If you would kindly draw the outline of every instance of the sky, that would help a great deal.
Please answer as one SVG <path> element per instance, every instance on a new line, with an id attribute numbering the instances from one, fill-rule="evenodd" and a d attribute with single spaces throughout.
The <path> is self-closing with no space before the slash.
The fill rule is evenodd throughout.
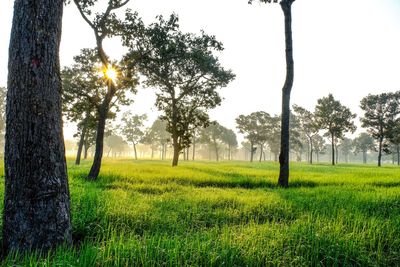
<path id="1" fill-rule="evenodd" d="M 358 104 L 365 95 L 400 90 L 400 0 L 296 0 L 292 6 L 295 73 L 291 102 L 313 110 L 318 99 L 331 93 L 355 113 L 362 115 Z M 236 74 L 236 80 L 219 91 L 224 99 L 223 104 L 210 112 L 211 118 L 216 120 L 228 128 L 235 129 L 235 118 L 240 115 L 263 110 L 275 115 L 281 112 L 281 91 L 285 77 L 284 28 L 283 12 L 278 4 L 258 4 L 248 5 L 246 0 L 131 0 L 127 7 L 138 12 L 146 23 L 151 23 L 158 14 L 167 16 L 173 12 L 179 15 L 182 31 L 198 33 L 202 30 L 217 37 L 224 44 L 225 50 L 218 55 L 223 66 Z M 95 46 L 94 36 L 77 11 L 75 6 L 71 4 L 64 9 L 61 49 L 61 65 L 66 66 L 73 63 L 73 56 L 79 54 L 80 49 Z M 13 0 L 2 0 L 0 11 L 0 86 L 6 86 L 9 36 L 11 28 Z M 138 93 L 134 98 L 135 103 L 127 109 L 137 114 L 148 113 L 151 122 L 158 115 L 153 105 L 155 88 L 139 88 Z M 105 47 L 106 51 L 113 59 L 119 59 L 123 52 L 118 40 L 107 40 Z M 71 138 L 75 129 L 74 125 L 66 124 L 65 131 L 66 138 Z"/>

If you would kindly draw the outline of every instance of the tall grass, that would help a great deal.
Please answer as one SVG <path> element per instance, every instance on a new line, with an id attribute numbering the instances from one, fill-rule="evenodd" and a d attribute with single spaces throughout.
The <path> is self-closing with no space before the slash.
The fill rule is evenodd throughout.
<path id="1" fill-rule="evenodd" d="M 170 168 L 169 162 L 155 161 L 108 160 L 104 163 L 99 181 L 89 182 L 84 179 L 90 164 L 86 161 L 79 167 L 69 164 L 69 174 L 71 190 L 74 245 L 72 248 L 61 247 L 44 258 L 35 253 L 27 255 L 10 255 L 2 262 L 6 266 L 210 266 L 400 266 L 400 170 L 390 166 L 379 168 L 374 166 L 346 165 L 336 166 L 291 164 L 291 189 L 276 188 L 278 165 L 271 163 L 250 163 L 238 162 L 215 163 L 205 162 L 195 163 L 184 162 L 177 168 Z M 1 185 L 0 194 L 4 195 Z"/>

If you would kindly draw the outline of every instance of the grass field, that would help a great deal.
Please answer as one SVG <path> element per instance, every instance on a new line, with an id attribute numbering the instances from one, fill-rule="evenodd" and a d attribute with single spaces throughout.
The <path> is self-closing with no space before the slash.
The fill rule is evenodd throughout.
<path id="1" fill-rule="evenodd" d="M 392 166 L 381 167 L 356 165 L 341 165 L 334 167 L 322 165 L 291 164 L 291 189 L 276 188 L 278 165 L 274 163 L 253 163 L 236 162 L 230 163 L 184 162 L 177 168 L 170 168 L 170 162 L 152 161 L 113 160 L 105 159 L 100 180 L 96 182 L 88 182 L 84 180 L 91 163 L 86 161 L 79 168 L 69 162 L 69 171 L 72 205 L 74 249 L 61 248 L 42 259 L 35 254 L 22 257 L 14 255 L 7 258 L 2 265 L 27 266 L 255 266 L 400 266 L 400 169 Z M 0 190 L 3 199 L 3 183 Z"/>

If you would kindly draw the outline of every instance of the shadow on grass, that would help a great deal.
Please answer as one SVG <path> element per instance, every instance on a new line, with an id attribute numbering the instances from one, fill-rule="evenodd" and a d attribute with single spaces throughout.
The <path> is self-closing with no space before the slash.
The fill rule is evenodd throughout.
<path id="1" fill-rule="evenodd" d="M 378 187 L 383 187 L 387 188 L 400 187 L 400 182 L 373 182 L 375 183 L 370 183 L 370 185 Z"/>

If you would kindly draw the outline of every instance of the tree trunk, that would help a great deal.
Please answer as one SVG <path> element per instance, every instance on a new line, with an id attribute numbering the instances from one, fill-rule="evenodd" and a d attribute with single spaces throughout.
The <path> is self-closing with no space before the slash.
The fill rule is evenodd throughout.
<path id="1" fill-rule="evenodd" d="M 336 158 L 336 164 L 338 164 L 339 159 L 339 155 L 338 148 L 337 144 L 335 144 L 335 148 Z"/>
<path id="2" fill-rule="evenodd" d="M 178 165 L 179 158 L 180 152 L 180 146 L 178 141 L 178 137 L 177 136 L 173 136 L 173 157 L 172 166 L 174 167 Z"/>
<path id="3" fill-rule="evenodd" d="M 293 84 L 294 76 L 293 46 L 292 41 L 292 25 L 291 6 L 294 0 L 282 0 L 280 4 L 284 14 L 285 24 L 285 34 L 286 56 L 286 78 L 285 83 L 282 90 L 282 98 L 281 131 L 281 139 L 279 160 L 280 164 L 280 171 L 278 181 L 278 185 L 282 187 L 288 187 L 289 177 L 289 157 L 290 117 L 290 96 Z"/>
<path id="4" fill-rule="evenodd" d="M 96 144 L 94 158 L 89 174 L 87 178 L 89 180 L 96 180 L 98 177 L 100 171 L 103 154 L 104 140 L 104 136 L 106 120 L 108 111 L 109 103 L 107 100 L 102 105 L 99 111 L 99 118 L 97 130 L 96 140 Z"/>
<path id="5" fill-rule="evenodd" d="M 331 141 L 332 157 L 332 164 L 334 167 L 335 163 L 335 142 L 334 135 L 332 132 L 331 137 L 332 138 Z"/>
<path id="6" fill-rule="evenodd" d="M 378 156 L 378 167 L 381 167 L 382 151 L 382 146 L 383 140 L 382 136 L 379 140 Z"/>
<path id="7" fill-rule="evenodd" d="M 82 150 L 84 145 L 87 128 L 88 115 L 87 113 L 86 117 L 83 122 L 83 127 L 82 131 L 81 136 L 78 147 L 77 156 L 76 158 L 75 165 L 80 165 Z"/>
<path id="8" fill-rule="evenodd" d="M 88 156 L 88 151 L 90 147 L 87 145 L 86 140 L 84 143 L 84 159 L 86 160 Z"/>
<path id="9" fill-rule="evenodd" d="M 84 142 L 85 137 L 86 125 L 85 125 L 82 131 L 80 139 L 78 146 L 77 156 L 76 157 L 75 165 L 80 165 L 82 150 L 83 150 Z"/>
<path id="10" fill-rule="evenodd" d="M 137 154 L 136 144 L 133 142 L 134 152 L 135 160 L 137 160 L 138 159 Z"/>
<path id="11" fill-rule="evenodd" d="M 320 152 L 316 151 L 317 161 L 318 164 L 319 162 L 319 153 Z"/>
<path id="12" fill-rule="evenodd" d="M 367 162 L 367 151 L 363 151 L 363 163 L 366 164 Z"/>
<path id="13" fill-rule="evenodd" d="M 263 145 L 260 145 L 260 153 L 259 162 L 263 161 L 262 160 L 263 150 Z"/>
<path id="14" fill-rule="evenodd" d="M 61 83 L 59 69 L 59 44 L 61 36 L 61 26 L 63 7 L 63 0 L 48 1 L 40 0 L 33 1 L 21 0 L 16 0 L 14 6 L 14 14 L 10 42 L 8 72 L 8 81 L 5 146 L 5 188 L 3 220 L 3 249 L 5 253 L 15 251 L 24 252 L 37 249 L 45 252 L 61 244 L 71 244 L 70 201 L 63 137 L 61 108 Z"/>
<path id="15" fill-rule="evenodd" d="M 232 145 L 228 144 L 228 160 L 231 161 L 232 160 L 231 153 L 231 146 Z"/>
<path id="16" fill-rule="evenodd" d="M 400 166 L 400 145 L 398 145 L 400 144 L 396 145 L 397 153 L 397 165 Z"/>

